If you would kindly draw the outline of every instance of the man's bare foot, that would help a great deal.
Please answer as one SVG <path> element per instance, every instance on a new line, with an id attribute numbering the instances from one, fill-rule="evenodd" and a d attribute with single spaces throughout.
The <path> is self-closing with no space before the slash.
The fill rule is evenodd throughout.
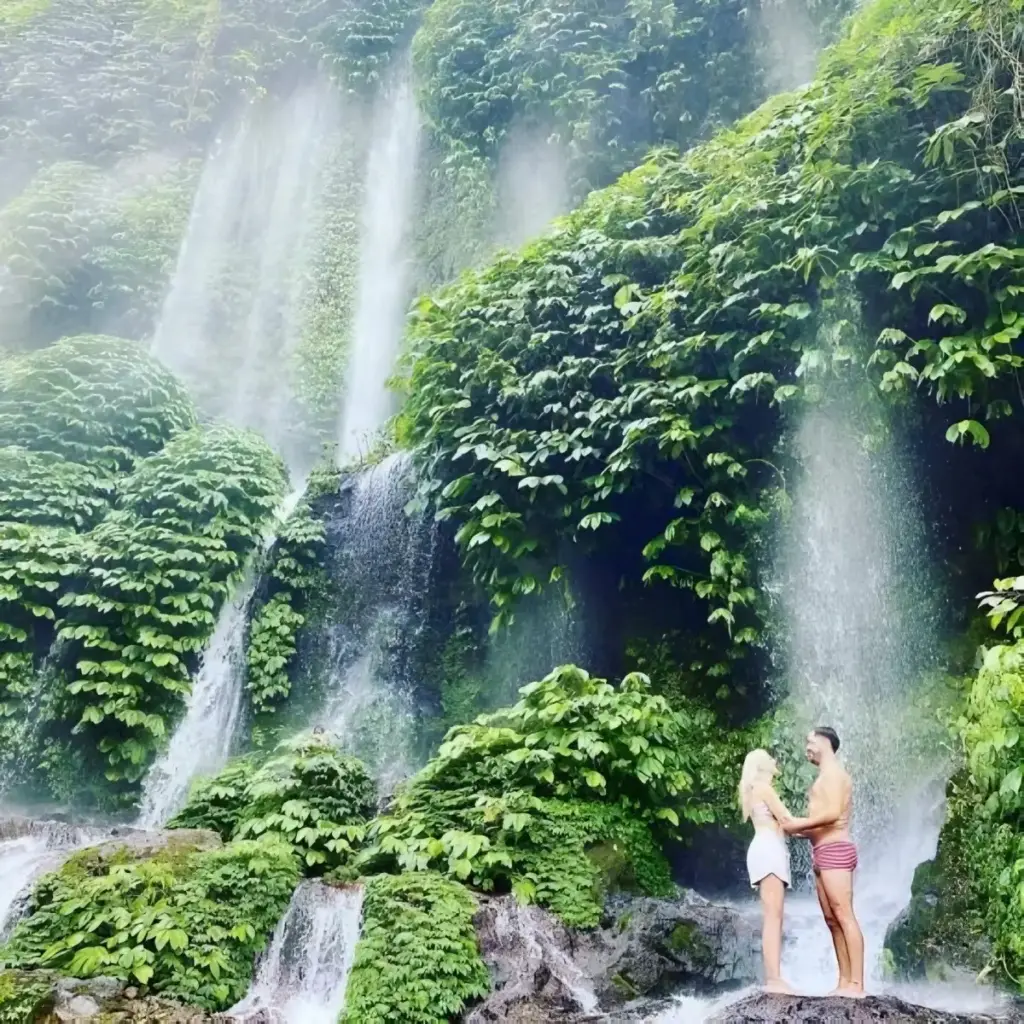
<path id="1" fill-rule="evenodd" d="M 837 989 L 835 995 L 842 998 L 862 999 L 867 996 L 862 986 L 850 983 Z"/>
<path id="2" fill-rule="evenodd" d="M 792 987 L 784 980 L 780 978 L 767 981 L 764 987 L 765 991 L 774 994 L 794 994 Z"/>

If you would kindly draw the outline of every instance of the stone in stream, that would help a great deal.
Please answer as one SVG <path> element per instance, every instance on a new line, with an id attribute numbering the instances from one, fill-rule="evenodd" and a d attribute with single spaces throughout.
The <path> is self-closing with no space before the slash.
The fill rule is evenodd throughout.
<path id="1" fill-rule="evenodd" d="M 908 1003 L 891 996 L 869 996 L 862 1000 L 799 996 L 785 996 L 760 993 L 743 999 L 725 1008 L 709 1019 L 708 1024 L 829 1024 L 868 1024 L 882 1021 L 894 1024 L 966 1024 L 985 1021 L 1024 1021 L 1024 1016 L 1018 1012 L 998 1017 L 975 1014 L 964 1015 L 939 1011 Z"/>

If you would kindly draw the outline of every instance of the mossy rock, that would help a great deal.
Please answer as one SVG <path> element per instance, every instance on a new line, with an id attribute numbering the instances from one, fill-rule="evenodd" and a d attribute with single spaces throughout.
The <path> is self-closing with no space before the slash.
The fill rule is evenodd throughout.
<path id="1" fill-rule="evenodd" d="M 667 937 L 666 945 L 673 955 L 686 958 L 694 964 L 712 965 L 715 961 L 715 954 L 704 937 L 695 921 L 682 921 L 674 927 Z"/>
<path id="2" fill-rule="evenodd" d="M 955 851 L 941 847 L 937 858 L 918 865 L 913 881 L 910 902 L 886 934 L 885 947 L 889 968 L 896 977 L 945 980 L 966 970 L 976 973 L 984 967 L 990 956 L 989 944 L 982 932 L 963 877 L 955 869 Z"/>
<path id="3" fill-rule="evenodd" d="M 0 1024 L 33 1024 L 54 1008 L 54 977 L 48 974 L 10 970 L 0 974 Z"/>
<path id="4" fill-rule="evenodd" d="M 605 896 L 616 893 L 639 894 L 642 890 L 637 880 L 633 862 L 623 844 L 613 841 L 606 841 L 590 847 L 587 851 L 587 857 L 597 871 L 595 885 L 598 901 L 602 902 Z"/>

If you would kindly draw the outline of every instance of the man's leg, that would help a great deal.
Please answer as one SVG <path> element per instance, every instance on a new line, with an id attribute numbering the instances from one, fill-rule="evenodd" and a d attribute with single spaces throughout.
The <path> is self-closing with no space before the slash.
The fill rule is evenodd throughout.
<path id="1" fill-rule="evenodd" d="M 864 939 L 853 909 L 853 871 L 825 870 L 820 873 L 819 880 L 845 942 L 848 958 L 848 982 L 841 994 L 864 996 Z M 844 987 L 841 980 L 840 989 Z"/>
<path id="2" fill-rule="evenodd" d="M 817 894 L 826 924 L 830 932 L 835 949 L 839 972 L 839 979 L 836 992 L 850 987 L 851 979 L 851 962 L 844 933 L 833 911 L 820 874 L 816 872 L 815 877 Z"/>

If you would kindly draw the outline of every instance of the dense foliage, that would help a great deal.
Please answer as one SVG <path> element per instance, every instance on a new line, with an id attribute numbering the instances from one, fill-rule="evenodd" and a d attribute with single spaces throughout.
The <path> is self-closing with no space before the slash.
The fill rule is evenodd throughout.
<path id="1" fill-rule="evenodd" d="M 233 761 L 217 776 L 197 782 L 186 806 L 168 825 L 172 828 L 206 828 L 216 830 L 224 839 L 274 836 L 292 845 L 307 873 L 318 874 L 346 865 L 364 834 L 366 822 L 375 814 L 375 787 L 361 761 L 340 754 L 327 737 L 312 734 L 282 742 L 269 757 L 261 761 L 246 756 Z"/>
<path id="2" fill-rule="evenodd" d="M 594 925 L 600 914 L 602 877 L 598 865 L 587 853 L 607 843 L 616 850 L 641 888 L 656 893 L 670 888 L 668 873 L 655 836 L 667 836 L 684 821 L 707 821 L 708 809 L 692 797 L 699 756 L 690 729 L 696 724 L 650 692 L 644 676 L 629 675 L 618 689 L 571 665 L 523 688 L 519 703 L 451 730 L 436 756 L 400 790 L 387 813 L 372 823 L 358 864 L 376 869 L 391 865 L 404 870 L 436 869 L 485 890 L 514 888 L 521 899 L 547 905 L 571 924 Z"/>
<path id="3" fill-rule="evenodd" d="M 88 735 L 96 728 L 98 749 L 107 758 L 107 779 L 135 782 L 142 776 L 190 688 L 190 670 L 212 634 L 219 609 L 261 541 L 261 526 L 270 520 L 284 490 L 284 469 L 262 438 L 232 428 L 220 427 L 184 433 L 142 464 L 119 486 L 117 508 L 86 538 L 83 549 L 84 585 L 61 598 L 64 620 L 59 630 L 74 668 L 62 707 L 62 717 L 76 719 L 76 731 Z"/>
<path id="4" fill-rule="evenodd" d="M 297 861 L 288 845 L 269 840 L 238 842 L 206 853 L 172 848 L 148 859 L 136 860 L 128 853 L 116 853 L 107 859 L 102 852 L 84 851 L 72 857 L 60 870 L 44 877 L 32 893 L 31 916 L 21 923 L 0 956 L 9 965 L 50 968 L 78 978 L 108 976 L 146 984 L 155 992 L 209 1009 L 224 1009 L 243 996 L 251 978 L 253 958 L 265 945 L 298 880 Z"/>
<path id="5" fill-rule="evenodd" d="M 340 1019 L 341 1024 L 386 1024 L 397 1020 L 411 1024 L 445 1024 L 471 1001 L 485 995 L 490 990 L 490 978 L 478 951 L 473 919 L 476 903 L 466 888 L 433 872 L 414 872 L 395 876 L 379 875 L 366 880 L 361 935 L 347 989 L 346 1007 Z"/>
<path id="6" fill-rule="evenodd" d="M 323 523 L 313 515 L 308 499 L 303 499 L 279 529 L 263 578 L 269 585 L 252 616 L 247 651 L 247 684 L 253 709 L 257 712 L 271 711 L 288 698 L 291 687 L 290 671 L 294 666 L 297 632 L 305 621 L 303 610 L 323 587 L 323 571 L 320 565 L 325 539 Z"/>
<path id="7" fill-rule="evenodd" d="M 615 553 L 622 573 L 690 588 L 715 638 L 700 660 L 728 677 L 728 652 L 757 642 L 764 614 L 751 555 L 784 485 L 774 453 L 787 403 L 813 395 L 822 374 L 859 364 L 883 394 L 901 397 L 917 389 L 951 405 L 947 437 L 987 444 L 987 425 L 1016 408 L 1019 196 L 1024 172 L 1019 135 L 1019 42 L 1011 31 L 1020 5 L 999 0 L 979 4 L 946 0 L 938 16 L 932 3 L 878 4 L 861 15 L 806 90 L 772 100 L 740 125 L 682 157 L 664 152 L 587 202 L 545 237 L 417 305 L 404 428 L 418 447 L 427 487 L 440 517 L 455 521 L 465 564 L 492 595 L 501 621 L 517 599 L 563 577 L 566 548 Z"/>

